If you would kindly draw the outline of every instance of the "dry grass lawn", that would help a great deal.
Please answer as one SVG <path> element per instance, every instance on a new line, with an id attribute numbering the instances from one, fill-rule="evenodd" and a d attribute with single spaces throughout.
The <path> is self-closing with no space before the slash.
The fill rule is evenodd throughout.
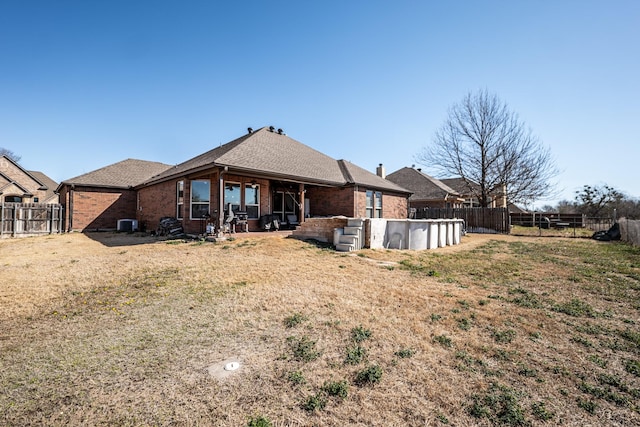
<path id="1" fill-rule="evenodd" d="M 581 239 L 470 235 L 459 246 L 427 251 L 366 250 L 346 255 L 310 243 L 267 234 L 218 243 L 163 241 L 141 235 L 101 233 L 0 240 L 0 425 L 14 425 L 339 426 L 510 425 L 627 426 L 640 424 L 640 248 Z M 240 363 L 237 371 L 223 371 L 222 366 L 231 360 Z"/>

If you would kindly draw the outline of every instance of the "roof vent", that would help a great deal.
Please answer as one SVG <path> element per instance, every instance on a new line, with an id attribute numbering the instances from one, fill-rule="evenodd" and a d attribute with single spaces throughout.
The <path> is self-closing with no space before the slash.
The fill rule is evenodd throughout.
<path id="1" fill-rule="evenodd" d="M 284 134 L 283 129 L 279 128 L 277 131 L 278 134 L 282 135 Z"/>
<path id="2" fill-rule="evenodd" d="M 249 134 L 253 133 L 253 128 L 249 127 L 248 126 L 247 130 Z"/>
<path id="3" fill-rule="evenodd" d="M 269 129 L 270 132 L 274 132 L 275 129 L 274 126 L 270 126 Z"/>

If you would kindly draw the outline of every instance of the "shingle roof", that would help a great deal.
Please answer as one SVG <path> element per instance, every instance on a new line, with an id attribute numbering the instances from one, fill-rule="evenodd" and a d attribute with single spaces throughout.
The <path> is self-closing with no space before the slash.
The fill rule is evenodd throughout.
<path id="1" fill-rule="evenodd" d="M 46 191 L 46 198 L 48 199 L 54 196 L 55 191 L 58 185 L 55 181 L 43 173 L 38 171 L 29 171 L 29 175 L 30 174 L 40 182 L 44 186 L 40 189 Z"/>
<path id="2" fill-rule="evenodd" d="M 339 163 L 345 173 L 345 177 L 350 183 L 369 187 L 370 188 L 380 189 L 394 191 L 405 193 L 411 193 L 411 191 L 404 187 L 370 172 L 356 165 L 345 160 L 338 160 Z"/>
<path id="3" fill-rule="evenodd" d="M 387 180 L 391 181 L 399 185 L 412 191 L 414 193 L 410 198 L 411 201 L 424 200 L 444 200 L 449 196 L 459 197 L 460 195 L 457 191 L 451 188 L 439 180 L 428 175 L 414 168 L 405 167 L 386 176 Z"/>
<path id="4" fill-rule="evenodd" d="M 451 178 L 441 179 L 440 181 L 454 189 L 458 192 L 463 195 L 468 195 L 479 192 L 479 186 L 476 182 L 468 181 L 461 177 Z"/>
<path id="5" fill-rule="evenodd" d="M 291 138 L 283 133 L 279 133 L 263 127 L 173 167 L 148 180 L 145 184 L 149 184 L 211 167 L 228 167 L 233 170 L 310 183 L 338 186 L 350 184 L 368 185 L 380 189 L 399 192 L 411 193 L 405 189 L 357 166 L 345 161 L 338 161 L 314 149 Z"/>
<path id="6" fill-rule="evenodd" d="M 137 185 L 141 183 L 171 167 L 172 166 L 161 163 L 134 159 L 127 159 L 114 164 L 109 165 L 91 172 L 64 181 L 59 185 L 85 185 L 101 187 L 118 188 L 129 188 Z"/>

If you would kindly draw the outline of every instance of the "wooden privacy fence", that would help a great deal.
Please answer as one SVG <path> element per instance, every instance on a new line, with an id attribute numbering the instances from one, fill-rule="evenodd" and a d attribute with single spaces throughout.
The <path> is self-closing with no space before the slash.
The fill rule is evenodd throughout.
<path id="1" fill-rule="evenodd" d="M 466 231 L 476 233 L 495 233 L 508 234 L 510 231 L 510 222 L 508 208 L 418 208 L 415 213 L 415 219 L 449 219 L 454 218 L 463 219 L 465 222 Z"/>
<path id="2" fill-rule="evenodd" d="M 61 233 L 63 221 L 63 209 L 61 204 L 5 203 L 0 204 L 0 236 L 5 237 L 26 236 L 31 235 Z"/>

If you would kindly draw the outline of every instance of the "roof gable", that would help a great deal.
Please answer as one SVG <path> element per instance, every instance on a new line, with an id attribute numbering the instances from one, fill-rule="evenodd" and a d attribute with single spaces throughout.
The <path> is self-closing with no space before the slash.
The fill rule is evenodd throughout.
<path id="1" fill-rule="evenodd" d="M 345 181 L 339 166 L 334 159 L 295 140 L 283 133 L 273 131 L 268 128 L 264 127 L 259 129 L 184 162 L 152 178 L 149 183 L 214 166 L 223 167 L 250 172 L 267 174 L 301 180 L 305 180 L 336 185 L 343 185 Z"/>
<path id="2" fill-rule="evenodd" d="M 404 193 L 411 193 L 411 191 L 398 184 L 370 172 L 352 163 L 345 160 L 339 160 L 338 162 L 341 166 L 349 183 L 364 186 L 371 188 L 379 189 Z"/>
<path id="3" fill-rule="evenodd" d="M 31 172 L 24 169 L 21 166 L 6 155 L 2 155 L 0 158 L 0 171 L 11 180 L 15 182 L 20 182 L 22 186 L 27 186 L 35 189 L 34 184 L 41 190 L 46 190 L 47 186 L 36 176 L 34 176 Z M 27 182 L 31 180 L 31 183 Z"/>
<path id="4" fill-rule="evenodd" d="M 171 167 L 172 166 L 161 163 L 134 159 L 127 159 L 116 163 L 76 177 L 64 181 L 59 185 L 83 185 L 116 188 L 129 188 L 137 185 Z"/>
<path id="5" fill-rule="evenodd" d="M 414 193 L 409 200 L 443 200 L 450 196 L 460 197 L 459 193 L 439 180 L 428 175 L 419 170 L 413 168 L 405 167 L 397 171 L 387 175 L 387 179 L 397 184 L 410 190 Z"/>

